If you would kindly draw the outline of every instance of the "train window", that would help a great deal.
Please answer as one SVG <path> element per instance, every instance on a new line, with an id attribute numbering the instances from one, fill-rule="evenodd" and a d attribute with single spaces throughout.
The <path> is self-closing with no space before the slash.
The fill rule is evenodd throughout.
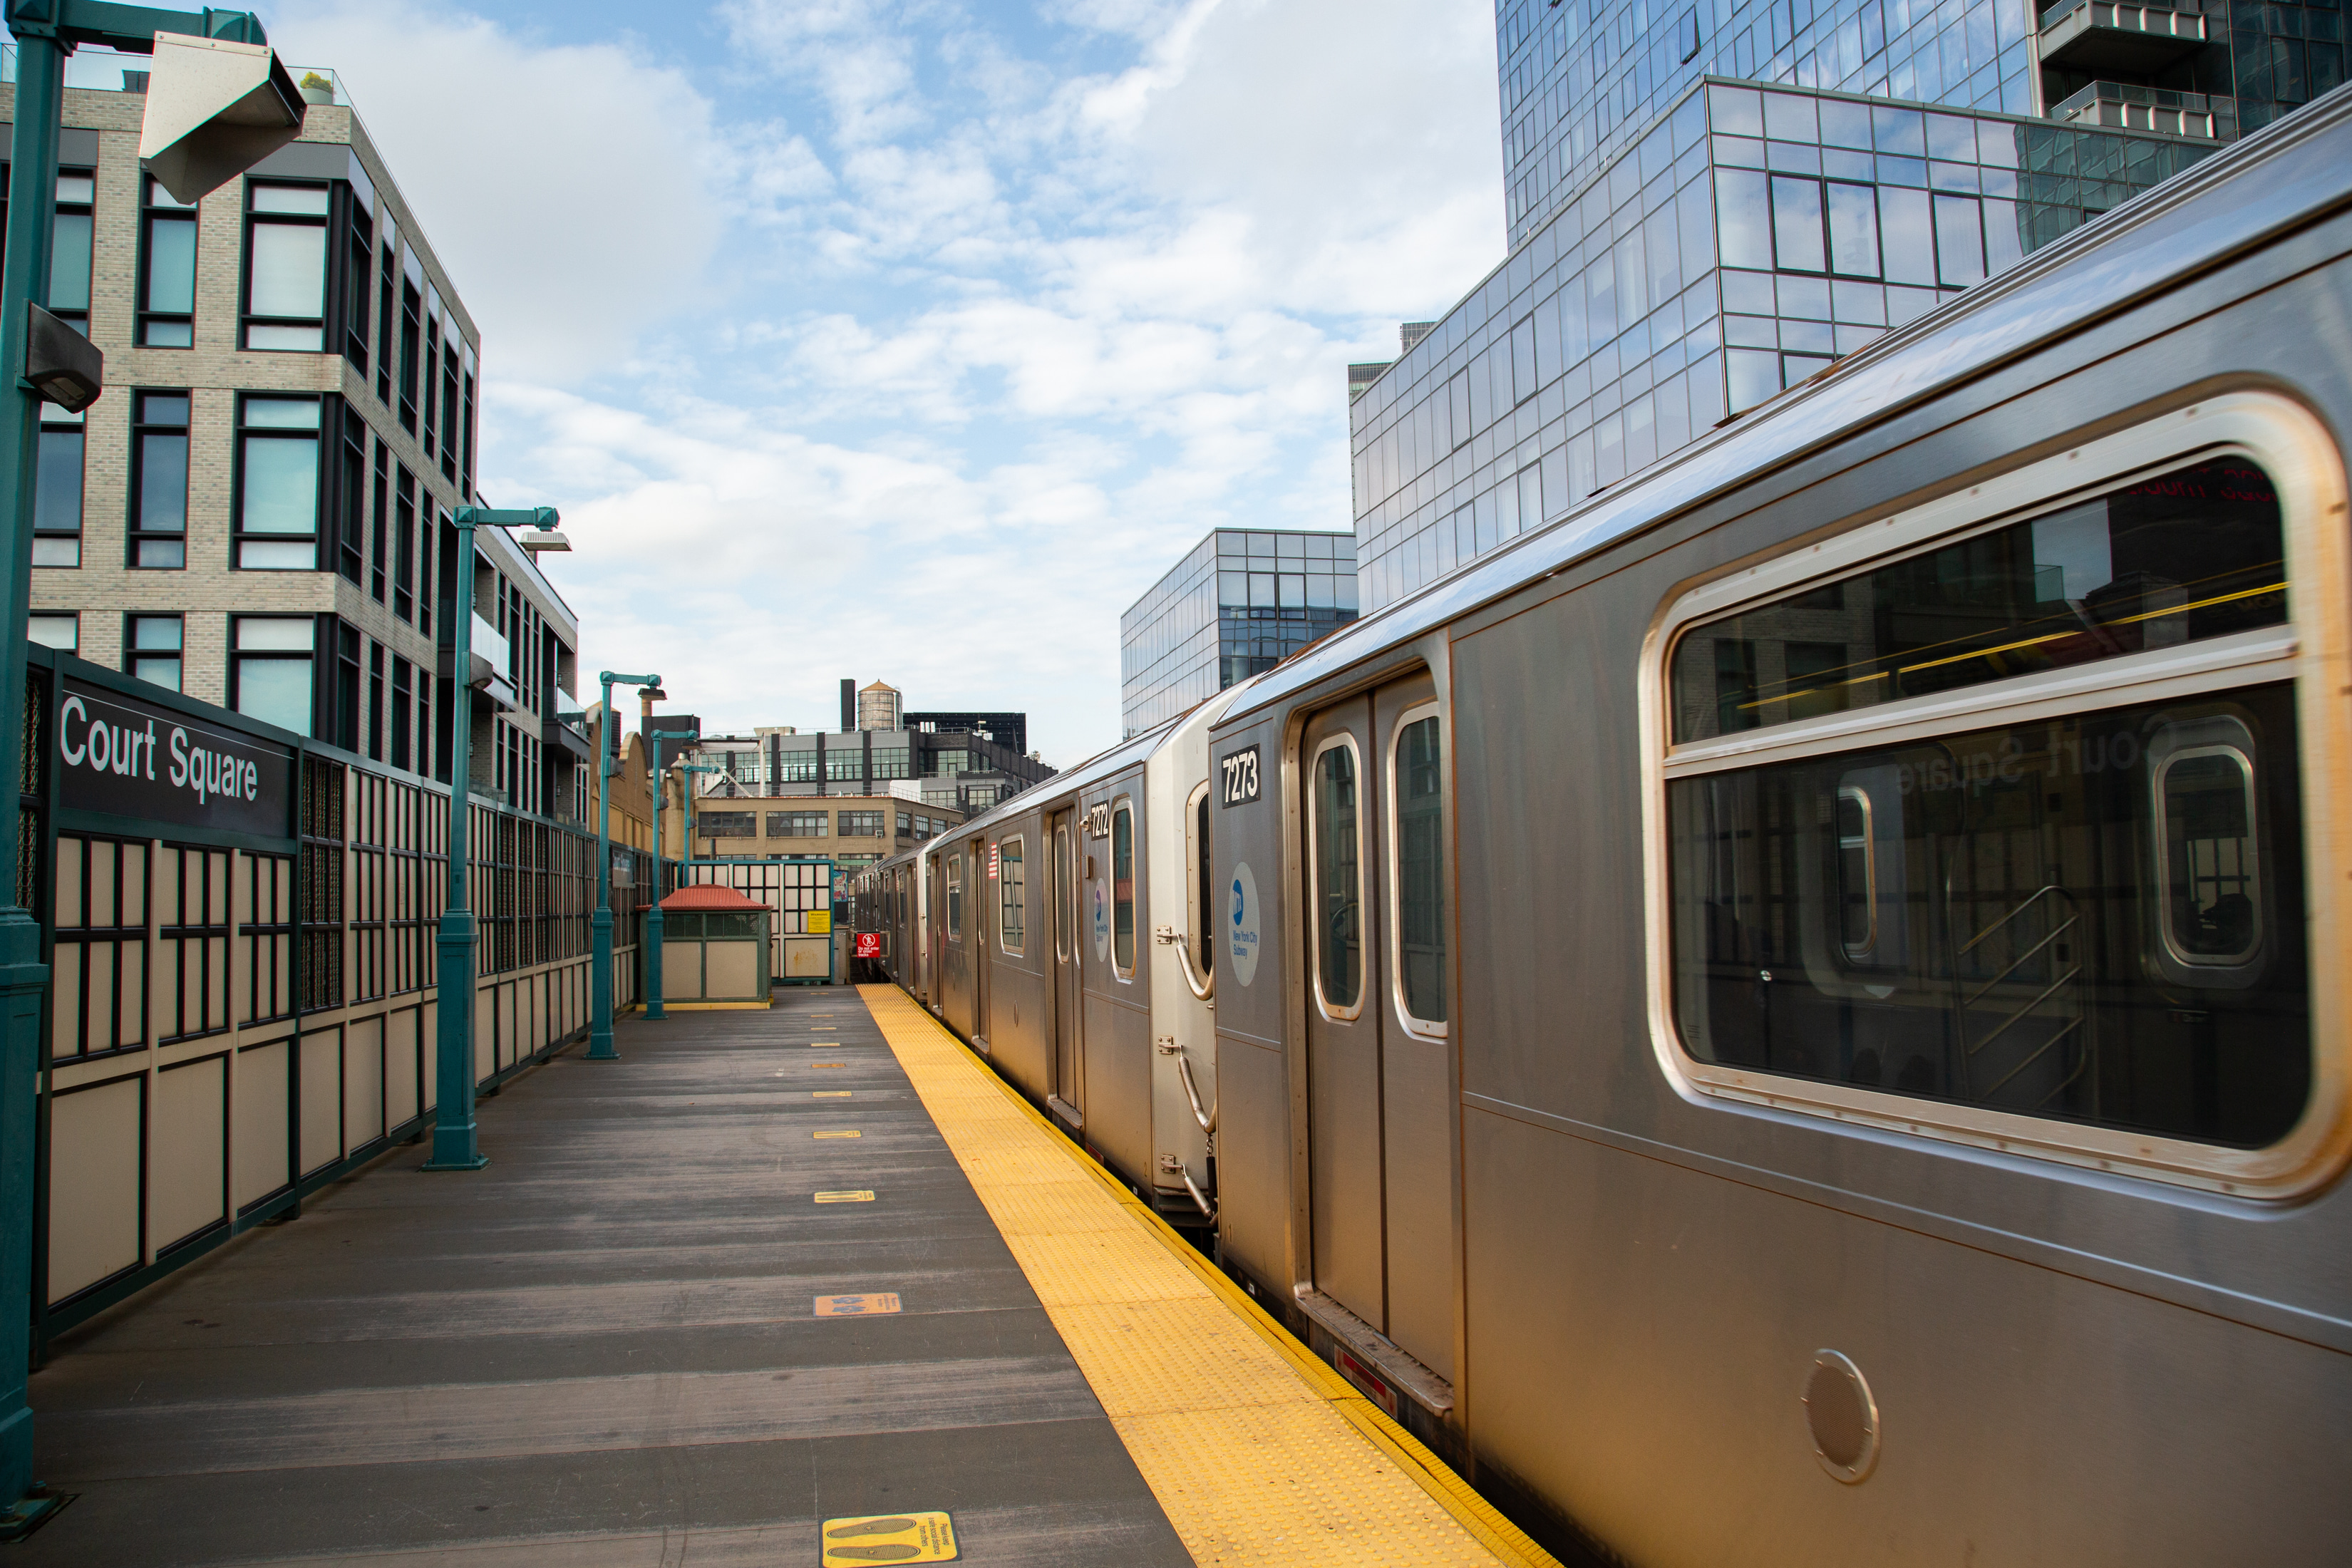
<path id="1" fill-rule="evenodd" d="M 1005 953 L 1017 956 L 1023 952 L 1025 934 L 1025 885 L 1024 868 L 1024 837 L 1014 837 L 1001 841 L 998 850 L 1000 921 L 999 940 Z"/>
<path id="2" fill-rule="evenodd" d="M 2038 516 L 1961 537 L 1837 582 L 1818 585 L 1685 630 L 1676 646 L 1672 672 L 1674 742 L 1689 742 L 2279 625 L 2288 617 L 2281 504 L 2270 477 L 2246 457 L 2225 456 L 2164 471 Z"/>
<path id="3" fill-rule="evenodd" d="M 2346 949 L 2347 898 L 2326 847 L 2352 835 L 2351 751 L 2333 701 L 2352 653 L 2352 562 L 2340 548 L 2347 492 L 2335 439 L 2300 409 L 2267 394 L 2231 392 L 1695 586 L 1666 612 L 1645 673 L 1652 751 L 1653 1005 L 1670 1032 L 1662 1060 L 1691 1088 L 1894 1129 L 2235 1192 L 2290 1193 L 2332 1174 L 2345 1144 L 2346 1079 L 2326 1018 L 2342 1015 L 2352 975 L 2322 957 Z"/>
<path id="4" fill-rule="evenodd" d="M 1114 805 L 1111 816 L 1111 862 L 1113 917 L 1114 962 L 1120 977 L 1132 977 L 1136 963 L 1133 823 L 1132 806 L 1124 797 Z"/>
<path id="5" fill-rule="evenodd" d="M 951 852 L 945 858 L 946 905 L 946 922 L 947 933 L 950 941 L 961 941 L 962 894 L 961 857 L 960 853 Z"/>
<path id="6" fill-rule="evenodd" d="M 2293 688 L 2282 683 L 2238 689 L 2189 701 L 2113 709 L 1673 781 L 1668 786 L 1675 1014 L 1693 1056 L 1709 1063 L 2250 1149 L 2280 1140 L 2301 1117 L 2311 1084 L 2310 1025 L 2301 924 L 2269 919 L 2263 900 L 2302 908 Z M 2242 738 L 2236 745 L 2179 744 L 2220 728 Z M 1863 772 L 1891 775 L 1883 793 L 1843 782 Z M 1902 866 L 1901 896 L 1879 869 Z"/>
<path id="7" fill-rule="evenodd" d="M 1055 826 L 1054 839 L 1054 889 L 1066 889 L 1072 887 L 1070 831 L 1066 822 Z M 1062 897 L 1057 894 L 1050 898 L 1056 962 L 1066 963 L 1070 957 L 1070 917 Z"/>
<path id="8" fill-rule="evenodd" d="M 1212 851 L 1212 797 L 1206 783 L 1194 789 L 1191 813 L 1191 854 L 1188 870 L 1188 906 L 1192 931 L 1189 945 L 1195 968 L 1204 981 L 1213 974 L 1215 945 L 1212 890 L 1215 888 Z"/>
<path id="9" fill-rule="evenodd" d="M 1360 1007 L 1362 973 L 1361 931 L 1360 841 L 1357 755 L 1353 741 L 1341 735 L 1325 742 L 1312 762 L 1310 791 L 1313 847 L 1316 983 L 1320 1005 L 1335 1016 L 1354 1016 Z"/>
<path id="10" fill-rule="evenodd" d="M 1392 961 L 1399 1012 L 1410 1028 L 1423 1034 L 1443 1035 L 1447 1018 L 1442 744 L 1437 710 L 1432 705 L 1408 710 L 1391 742 L 1390 797 L 1392 815 L 1391 885 Z"/>

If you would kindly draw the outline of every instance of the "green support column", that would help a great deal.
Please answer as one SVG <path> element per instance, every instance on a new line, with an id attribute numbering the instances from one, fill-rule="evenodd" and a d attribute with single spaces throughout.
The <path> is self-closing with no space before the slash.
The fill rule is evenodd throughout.
<path id="1" fill-rule="evenodd" d="M 55 38 L 19 37 L 11 164 L 16 192 L 0 267 L 0 357 L 11 384 L 0 396 L 0 737 L 21 781 L 36 775 L 26 757 L 26 648 L 39 396 L 18 378 L 25 356 L 27 306 L 46 300 L 57 173 L 64 52 Z M 56 1502 L 34 1497 L 33 1416 L 27 1395 L 34 1282 L 33 1245 L 42 1004 L 49 972 L 41 961 L 39 924 L 22 899 L 37 879 L 21 861 L 21 832 L 13 824 L 0 843 L 0 1538 L 28 1531 Z"/>
<path id="2" fill-rule="evenodd" d="M 635 676 L 605 671 L 600 673 L 603 714 L 598 762 L 599 804 L 598 904 L 592 921 L 592 1023 L 587 1060 L 618 1060 L 614 1041 L 612 996 L 614 918 L 610 900 L 609 797 L 612 782 L 618 773 L 615 756 L 620 731 L 612 707 L 613 687 L 624 683 L 656 688 L 661 682 L 659 675 Z"/>
<path id="3" fill-rule="evenodd" d="M 663 957 L 664 919 L 660 905 L 659 872 L 663 835 L 663 814 L 660 799 L 660 742 L 671 740 L 699 740 L 698 731 L 652 731 L 648 737 L 652 749 L 655 845 L 648 911 L 645 933 L 646 987 L 646 1018 L 657 1021 L 666 1020 L 663 993 Z M 690 858 L 690 839 L 687 850 Z"/>

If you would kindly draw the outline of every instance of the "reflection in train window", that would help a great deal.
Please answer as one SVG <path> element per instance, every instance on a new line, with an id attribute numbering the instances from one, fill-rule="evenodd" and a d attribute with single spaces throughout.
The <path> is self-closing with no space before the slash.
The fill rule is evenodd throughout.
<path id="1" fill-rule="evenodd" d="M 950 851 L 945 862 L 947 907 L 946 915 L 947 934 L 950 940 L 960 941 L 961 933 L 962 896 L 961 875 L 961 854 Z"/>
<path id="2" fill-rule="evenodd" d="M 2245 457 L 2230 456 L 2161 473 L 2084 502 L 1958 541 L 1688 629 L 1676 643 L 1672 667 L 1675 742 L 1684 743 L 2280 624 L 2288 617 L 2282 516 L 2271 479 Z"/>
<path id="3" fill-rule="evenodd" d="M 1071 948 L 1070 913 L 1066 905 L 1066 895 L 1059 891 L 1072 887 L 1070 831 L 1066 822 L 1055 826 L 1054 841 L 1055 866 L 1054 874 L 1055 895 L 1049 900 L 1053 912 L 1054 934 L 1056 962 L 1067 963 Z"/>
<path id="4" fill-rule="evenodd" d="M 1205 784 L 1196 789 L 1192 803 L 1192 848 L 1188 906 L 1192 915 L 1193 932 L 1190 944 L 1195 967 L 1204 981 L 1213 975 L 1215 950 L 1213 889 L 1215 885 L 1213 868 L 1212 796 Z"/>
<path id="5" fill-rule="evenodd" d="M 1315 889 L 1317 987 L 1323 1006 L 1333 1013 L 1350 1015 L 1358 1007 L 1362 975 L 1360 836 L 1356 754 L 1352 741 L 1340 738 L 1328 742 L 1313 761 L 1311 793 Z"/>
<path id="6" fill-rule="evenodd" d="M 1005 953 L 1017 956 L 1023 952 L 1025 934 L 1025 889 L 1023 837 L 1003 839 L 998 849 L 998 870 L 1000 910 L 999 941 Z"/>
<path id="7" fill-rule="evenodd" d="M 1398 1003 L 1407 1023 L 1440 1034 L 1447 1018 L 1442 755 L 1438 716 L 1432 707 L 1399 727 L 1392 747 L 1391 793 L 1394 813 L 1391 889 Z"/>
<path id="8" fill-rule="evenodd" d="M 1111 862 L 1113 914 L 1114 962 L 1120 976 L 1132 976 L 1136 963 L 1133 820 L 1131 805 L 1123 799 L 1115 805 L 1111 819 Z"/>
<path id="9" fill-rule="evenodd" d="M 2304 1111 L 2312 1079 L 2294 700 L 2290 685 L 2266 684 L 2178 702 L 2080 713 L 1875 749 L 1681 777 L 1668 782 L 1675 1011 L 1685 1046 L 1703 1062 L 2227 1145 L 2258 1148 L 2284 1137 Z"/>

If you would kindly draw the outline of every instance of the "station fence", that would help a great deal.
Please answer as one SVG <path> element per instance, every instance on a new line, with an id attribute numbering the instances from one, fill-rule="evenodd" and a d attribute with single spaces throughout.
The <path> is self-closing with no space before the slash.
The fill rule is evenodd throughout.
<path id="1" fill-rule="evenodd" d="M 436 935 L 447 887 L 448 787 L 39 647 L 31 648 L 19 823 L 19 901 L 38 917 L 50 974 L 40 1087 L 33 1270 L 36 1346 L 247 1228 L 298 1214 L 302 1196 L 430 1128 L 436 1102 Z M 475 1033 L 477 1082 L 488 1089 L 587 1032 L 597 837 L 579 826 L 477 800 L 470 808 L 468 896 L 479 927 Z M 614 849 L 614 1011 L 638 1001 L 642 879 L 667 892 L 674 868 Z"/>

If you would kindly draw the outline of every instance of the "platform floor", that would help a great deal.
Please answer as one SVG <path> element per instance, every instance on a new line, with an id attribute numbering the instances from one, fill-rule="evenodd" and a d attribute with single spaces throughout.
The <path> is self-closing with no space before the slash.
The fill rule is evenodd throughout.
<path id="1" fill-rule="evenodd" d="M 36 1565 L 341 1562 L 478 1568 L 912 1561 L 884 1545 L 825 1553 L 827 1521 L 945 1513 L 965 1563 L 1544 1563 L 1543 1557 L 1039 1121 L 929 1017 L 893 989 L 787 991 L 771 1011 L 689 1013 L 621 1025 L 619 1064 L 562 1057 L 482 1103 L 483 1173 L 424 1174 L 422 1146 L 403 1149 L 310 1201 L 299 1219 L 244 1237 L 60 1341 L 32 1384 L 40 1479 L 79 1497 L 12 1559 Z"/>

